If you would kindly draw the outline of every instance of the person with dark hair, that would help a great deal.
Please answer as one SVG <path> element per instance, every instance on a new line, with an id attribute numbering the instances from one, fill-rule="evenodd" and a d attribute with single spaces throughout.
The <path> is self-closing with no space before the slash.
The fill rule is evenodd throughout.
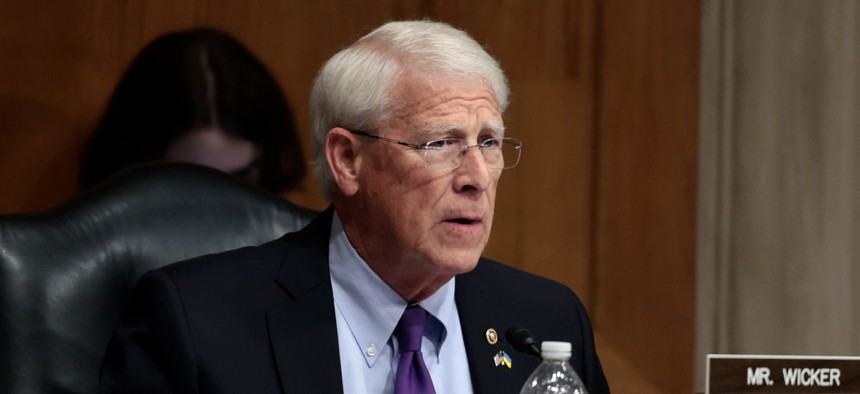
<path id="1" fill-rule="evenodd" d="M 162 160 L 189 162 L 209 166 L 230 173 L 275 193 L 287 191 L 300 183 L 305 173 L 305 165 L 293 117 L 284 93 L 266 67 L 240 42 L 224 32 L 209 28 L 199 28 L 166 34 L 152 41 L 137 55 L 118 84 L 85 153 L 82 164 L 81 185 L 86 189 L 124 167 L 143 162 Z"/>

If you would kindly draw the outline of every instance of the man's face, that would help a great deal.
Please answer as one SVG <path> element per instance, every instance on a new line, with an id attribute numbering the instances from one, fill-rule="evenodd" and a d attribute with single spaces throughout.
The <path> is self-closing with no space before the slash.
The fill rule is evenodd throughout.
<path id="1" fill-rule="evenodd" d="M 365 258 L 382 256 L 399 276 L 419 275 L 445 279 L 474 268 L 489 238 L 493 217 L 495 193 L 501 170 L 487 168 L 480 150 L 474 148 L 467 151 L 459 168 L 447 169 L 427 164 L 424 159 L 424 151 L 365 138 L 363 144 L 358 195 L 363 222 L 362 243 L 358 248 Z M 398 97 L 399 109 L 393 119 L 374 132 L 379 135 L 419 145 L 428 141 L 444 138 L 464 138 L 468 145 L 475 145 L 482 138 L 503 136 L 503 120 L 493 93 L 485 84 L 443 79 L 430 84 L 423 82 L 401 85 Z"/>

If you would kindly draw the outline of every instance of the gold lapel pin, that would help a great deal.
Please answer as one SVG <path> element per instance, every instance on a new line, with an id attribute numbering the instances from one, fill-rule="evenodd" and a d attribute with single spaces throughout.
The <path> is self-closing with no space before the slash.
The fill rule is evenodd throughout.
<path id="1" fill-rule="evenodd" d="M 494 328 L 490 328 L 486 330 L 485 335 L 487 342 L 491 345 L 495 345 L 498 341 L 498 335 L 495 329 Z"/>

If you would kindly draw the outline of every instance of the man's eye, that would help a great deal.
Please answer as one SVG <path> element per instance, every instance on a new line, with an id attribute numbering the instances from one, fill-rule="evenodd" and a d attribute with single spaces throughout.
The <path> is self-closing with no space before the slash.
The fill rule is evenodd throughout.
<path id="1" fill-rule="evenodd" d="M 495 138 L 487 138 L 481 141 L 480 142 L 480 146 L 483 148 L 489 148 L 498 147 L 501 142 L 499 139 Z"/>
<path id="2" fill-rule="evenodd" d="M 443 149 L 447 146 L 455 143 L 457 140 L 444 139 L 436 140 L 427 142 L 423 145 L 425 149 L 430 150 L 439 150 Z"/>

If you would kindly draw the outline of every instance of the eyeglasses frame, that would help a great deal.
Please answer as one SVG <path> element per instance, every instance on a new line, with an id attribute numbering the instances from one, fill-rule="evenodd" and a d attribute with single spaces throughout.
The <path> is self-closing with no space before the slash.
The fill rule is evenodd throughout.
<path id="1" fill-rule="evenodd" d="M 432 149 L 427 145 L 433 142 L 445 140 L 454 141 L 465 141 L 464 139 L 458 138 L 444 138 L 428 141 L 420 145 L 372 134 L 361 130 L 350 129 L 344 128 L 348 131 L 353 134 L 387 142 L 407 147 L 425 152 L 425 163 L 426 161 L 426 152 Z M 492 139 L 498 140 L 503 144 L 507 143 L 512 145 L 516 149 L 518 153 L 516 162 L 513 165 L 497 168 L 502 170 L 517 167 L 521 157 L 523 146 L 522 142 L 514 138 L 509 137 L 495 138 Z M 479 143 L 474 145 L 462 145 L 460 154 L 464 155 L 469 150 L 473 148 L 477 148 L 481 151 L 483 156 L 483 145 Z M 459 163 L 462 165 L 462 158 Z M 428 167 L 431 164 L 427 163 Z"/>

